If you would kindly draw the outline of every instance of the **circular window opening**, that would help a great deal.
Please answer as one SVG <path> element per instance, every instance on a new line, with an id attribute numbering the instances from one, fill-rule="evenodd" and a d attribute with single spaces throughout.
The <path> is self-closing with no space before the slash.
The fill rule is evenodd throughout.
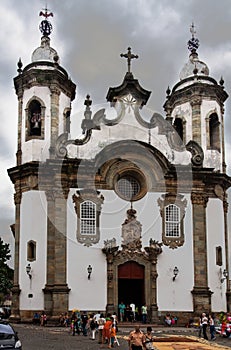
<path id="1" fill-rule="evenodd" d="M 123 177 L 117 180 L 115 188 L 118 195 L 122 198 L 128 201 L 131 201 L 136 200 L 140 193 L 141 189 L 141 187 L 139 182 L 136 178 L 129 176 L 125 176 L 127 177 Z"/>

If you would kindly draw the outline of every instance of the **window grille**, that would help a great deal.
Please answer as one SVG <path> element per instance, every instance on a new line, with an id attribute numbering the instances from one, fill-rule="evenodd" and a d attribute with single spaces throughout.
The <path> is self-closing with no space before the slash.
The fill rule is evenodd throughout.
<path id="1" fill-rule="evenodd" d="M 90 201 L 84 201 L 80 206 L 80 231 L 81 235 L 95 235 L 96 233 L 96 204 Z"/>
<path id="2" fill-rule="evenodd" d="M 165 236 L 168 237 L 179 237 L 180 235 L 180 219 L 179 221 L 180 215 L 180 208 L 175 205 L 171 204 L 166 207 L 165 208 Z"/>
<path id="3" fill-rule="evenodd" d="M 132 200 L 134 196 L 136 196 L 140 191 L 140 185 L 138 181 L 135 178 L 131 177 L 124 177 L 120 179 L 119 179 L 117 183 L 117 190 L 122 197 L 128 200 Z"/>

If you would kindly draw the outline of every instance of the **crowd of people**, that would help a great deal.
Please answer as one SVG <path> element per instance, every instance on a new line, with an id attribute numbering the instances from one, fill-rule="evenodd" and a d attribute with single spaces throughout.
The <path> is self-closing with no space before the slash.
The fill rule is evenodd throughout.
<path id="1" fill-rule="evenodd" d="M 199 333 L 198 336 L 203 338 L 207 340 L 210 338 L 210 340 L 215 340 L 216 338 L 216 334 L 220 334 L 222 336 L 226 337 L 231 338 L 231 314 L 223 312 L 215 314 L 216 313 L 208 313 L 208 314 L 204 312 L 200 316 L 198 320 L 193 319 L 193 318 L 189 320 L 189 325 L 188 323 L 187 327 L 195 327 L 199 329 Z"/>
<path id="2" fill-rule="evenodd" d="M 114 344 L 120 345 L 117 338 L 118 326 L 118 321 L 116 311 L 112 314 L 108 313 L 107 316 L 100 312 L 89 314 L 85 311 L 81 312 L 77 310 L 73 310 L 70 317 L 67 312 L 59 315 L 59 325 L 65 327 L 69 327 L 73 336 L 82 334 L 84 336 L 88 336 L 93 340 L 98 340 L 98 344 L 106 344 L 109 348 L 114 347 Z M 203 312 L 198 319 L 190 319 L 186 327 L 195 327 L 199 329 L 198 336 L 207 340 L 210 338 L 211 342 L 216 339 L 216 333 L 231 339 L 231 314 L 222 312 L 218 314 Z M 128 339 L 129 347 L 130 350 L 154 349 L 153 342 L 152 328 L 149 325 L 146 332 L 141 332 L 140 325 L 136 324 L 134 331 L 130 332 Z M 45 311 L 42 311 L 41 314 L 35 313 L 33 320 L 34 323 L 45 327 L 47 323 L 47 317 Z M 172 326 L 177 324 L 177 317 L 168 313 L 165 316 L 164 321 L 167 326 Z M 126 306 L 121 302 L 119 306 L 119 321 L 122 322 L 126 320 Z M 135 308 L 131 305 L 129 305 L 129 314 L 131 318 L 127 319 L 130 321 L 137 321 Z M 146 304 L 142 310 L 141 321 L 146 324 L 147 321 L 147 313 Z"/>
<path id="3" fill-rule="evenodd" d="M 73 311 L 69 319 L 67 314 L 61 314 L 59 320 L 60 325 L 63 326 L 70 327 L 72 336 L 77 335 L 89 336 L 93 340 L 98 340 L 98 344 L 107 344 L 109 348 L 114 347 L 114 344 L 119 342 L 116 335 L 118 328 L 118 322 L 116 313 L 111 314 L 109 313 L 105 316 L 104 314 L 99 312 L 95 314 L 88 315 L 85 311 L 81 313 L 77 310 L 73 310 Z"/>
<path id="4" fill-rule="evenodd" d="M 128 304 L 125 305 L 123 301 L 122 300 L 118 306 L 119 312 L 119 321 L 122 322 L 133 322 L 137 321 L 140 322 L 140 321 L 144 324 L 148 323 L 147 322 L 148 313 L 147 310 L 147 305 L 145 304 L 142 305 L 141 308 L 138 308 L 134 303 Z"/>
<path id="5" fill-rule="evenodd" d="M 45 312 L 46 311 L 42 311 L 40 315 L 38 312 L 35 312 L 35 313 L 33 317 L 33 324 L 38 325 L 40 324 L 42 326 L 46 326 L 47 324 L 47 316 Z"/>
<path id="6" fill-rule="evenodd" d="M 117 338 L 118 326 L 117 314 L 115 312 L 112 314 L 108 313 L 106 316 L 102 313 L 99 312 L 95 314 L 88 315 L 87 312 L 80 312 L 74 309 L 69 319 L 67 314 L 61 314 L 59 319 L 60 325 L 66 327 L 70 327 L 72 336 L 77 335 L 89 336 L 93 340 L 98 340 L 98 343 L 102 345 L 103 348 L 105 345 L 109 348 L 113 348 L 115 344 L 120 345 Z M 153 344 L 153 340 L 152 329 L 149 325 L 147 328 L 147 332 L 143 332 L 140 330 L 140 326 L 136 324 L 134 331 L 131 331 L 128 338 L 129 350 L 138 350 L 146 348 L 146 349 L 150 350 L 154 349 Z"/>

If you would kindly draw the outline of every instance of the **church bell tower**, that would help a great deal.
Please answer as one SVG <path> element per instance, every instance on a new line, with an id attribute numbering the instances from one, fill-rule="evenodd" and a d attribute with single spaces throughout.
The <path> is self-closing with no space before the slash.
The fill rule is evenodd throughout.
<path id="1" fill-rule="evenodd" d="M 202 160 L 200 156 L 201 165 L 210 168 L 214 168 L 216 172 L 226 173 L 224 138 L 224 103 L 228 96 L 224 88 L 224 82 L 221 77 L 219 83 L 209 75 L 209 69 L 207 65 L 199 59 L 197 51 L 199 47 L 199 40 L 195 37 L 196 32 L 193 23 L 190 30 L 192 35 L 188 43 L 188 48 L 190 52 L 189 59 L 180 72 L 180 81 L 174 85 L 173 90 L 167 89 L 167 99 L 164 105 L 167 118 L 173 125 L 177 131 L 183 142 L 189 148 L 196 143 L 200 153 L 204 155 Z"/>
<path id="2" fill-rule="evenodd" d="M 56 50 L 50 46 L 50 35 L 53 27 L 47 19 L 53 15 L 47 8 L 39 13 L 44 17 L 39 27 L 42 34 L 41 45 L 33 51 L 31 62 L 24 69 L 20 58 L 18 64 L 18 74 L 14 79 L 15 90 L 18 98 L 18 124 L 17 165 L 7 171 L 15 189 L 14 199 L 15 203 L 15 252 L 14 285 L 12 292 L 12 311 L 11 318 L 17 320 L 24 318 L 31 318 L 34 310 L 51 310 L 53 301 L 47 286 L 56 284 L 56 293 L 54 298 L 59 299 L 56 303 L 63 307 L 67 308 L 67 296 L 68 291 L 65 272 L 59 270 L 57 266 L 65 266 L 65 243 L 59 243 L 64 252 L 56 255 L 62 259 L 62 263 L 55 263 L 54 255 L 58 248 L 53 247 L 58 240 L 54 238 L 54 230 L 64 240 L 64 235 L 60 234 L 48 214 L 51 205 L 53 209 L 59 206 L 55 202 L 53 189 L 53 183 L 41 188 L 39 180 L 40 166 L 46 162 L 55 162 L 55 143 L 60 134 L 70 132 L 70 123 L 71 103 L 75 97 L 76 86 L 70 79 L 67 72 L 60 64 L 60 60 Z M 48 176 L 56 171 L 47 170 Z M 62 277 L 57 277 L 58 272 Z M 51 204 L 47 204 L 49 198 Z M 61 298 L 64 305 L 60 302 Z M 56 274 L 54 278 L 54 269 Z"/>
<path id="3" fill-rule="evenodd" d="M 41 11 L 39 15 L 46 18 L 42 20 L 39 28 L 42 34 L 41 45 L 35 49 L 32 55 L 31 63 L 22 70 L 21 58 L 18 63 L 18 75 L 14 80 L 14 84 L 18 100 L 18 136 L 17 165 L 32 161 L 43 161 L 49 158 L 54 158 L 54 149 L 55 141 L 61 133 L 70 131 L 70 123 L 71 101 L 74 99 L 76 86 L 69 78 L 65 69 L 61 67 L 59 57 L 55 49 L 50 46 L 50 35 L 52 31 L 52 26 L 47 18 L 54 15 L 45 8 L 45 12 Z"/>

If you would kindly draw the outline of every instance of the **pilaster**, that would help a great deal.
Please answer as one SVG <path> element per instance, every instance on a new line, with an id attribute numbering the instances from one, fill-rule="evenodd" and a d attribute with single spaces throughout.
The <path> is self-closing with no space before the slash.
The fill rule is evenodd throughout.
<path id="1" fill-rule="evenodd" d="M 193 297 L 194 313 L 199 314 L 205 311 L 209 312 L 211 309 L 211 296 L 212 292 L 208 289 L 208 277 L 207 254 L 207 248 L 206 225 L 206 208 L 208 200 L 208 197 L 201 193 L 191 193 L 191 199 L 193 207 L 193 234 L 194 268 L 194 286 L 192 292 Z"/>
<path id="2" fill-rule="evenodd" d="M 162 243 L 157 242 L 152 240 L 150 240 L 150 246 L 144 248 L 149 257 L 150 265 L 150 296 L 149 294 L 148 298 L 150 301 L 150 312 L 151 322 L 153 322 L 158 323 L 159 319 L 158 314 L 157 293 L 157 276 L 158 278 L 157 267 L 158 255 L 162 253 Z"/>
<path id="3" fill-rule="evenodd" d="M 50 145 L 50 158 L 53 159 L 55 158 L 55 143 L 59 134 L 59 102 L 60 90 L 54 85 L 53 84 L 50 88 L 51 92 L 51 126 Z"/>
<path id="4" fill-rule="evenodd" d="M 202 101 L 200 97 L 199 96 L 195 96 L 190 103 L 192 108 L 192 137 L 193 141 L 196 141 L 200 146 L 201 144 L 201 109 L 200 111 Z"/>
<path id="5" fill-rule="evenodd" d="M 11 315 L 10 319 L 16 321 L 20 321 L 21 318 L 20 313 L 20 298 L 19 298 L 21 290 L 20 291 L 19 280 L 19 264 L 20 242 L 20 208 L 21 204 L 22 194 L 20 190 L 20 184 L 15 184 L 16 191 L 14 195 L 15 209 L 15 239 L 14 270 L 14 282 L 12 290 L 12 306 Z"/>
<path id="6" fill-rule="evenodd" d="M 23 103 L 22 94 L 19 94 L 18 99 L 18 143 L 16 157 L 17 162 L 17 166 L 21 165 L 22 161 L 22 154 L 21 145 L 22 141 L 21 137 L 22 133 L 22 107 Z"/>
<path id="7" fill-rule="evenodd" d="M 46 285 L 44 289 L 44 307 L 47 313 L 52 314 L 53 303 L 52 290 L 55 280 L 55 266 L 54 262 L 55 256 L 55 250 L 54 246 L 55 242 L 55 199 L 53 191 L 49 190 L 50 191 L 46 191 L 47 205 L 47 258 Z"/>
<path id="8" fill-rule="evenodd" d="M 51 312 L 52 316 L 57 316 L 64 310 L 68 310 L 68 295 L 70 290 L 67 285 L 66 267 L 67 263 L 66 252 L 66 204 L 68 193 L 68 191 L 58 187 L 55 187 L 53 191 L 46 191 L 48 211 L 48 238 L 47 272 L 47 283 L 44 289 L 44 297 L 46 310 Z"/>
<path id="9" fill-rule="evenodd" d="M 115 310 L 114 300 L 115 286 L 116 283 L 115 282 L 116 276 L 114 276 L 114 266 L 113 261 L 114 263 L 114 257 L 119 247 L 117 246 L 118 247 L 113 247 L 109 249 L 104 248 L 103 251 L 103 252 L 106 256 L 107 262 L 107 299 L 106 312 L 112 314 Z"/>

